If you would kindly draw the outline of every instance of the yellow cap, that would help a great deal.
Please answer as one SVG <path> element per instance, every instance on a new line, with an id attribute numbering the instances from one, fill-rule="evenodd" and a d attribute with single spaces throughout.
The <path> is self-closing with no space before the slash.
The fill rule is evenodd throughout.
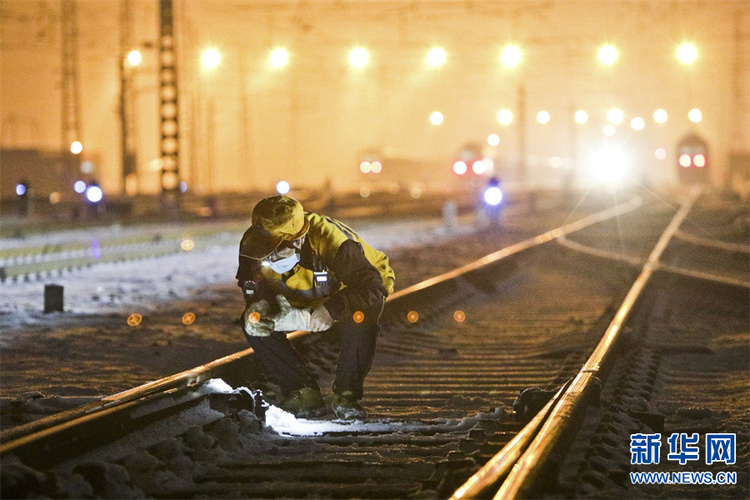
<path id="1" fill-rule="evenodd" d="M 309 229 L 309 222 L 306 217 L 301 203 L 295 199 L 281 195 L 261 199 L 253 209 L 251 220 L 253 225 L 243 235 L 240 248 L 240 255 L 254 259 L 263 259 L 272 253 L 282 241 L 292 241 L 303 237 Z"/>

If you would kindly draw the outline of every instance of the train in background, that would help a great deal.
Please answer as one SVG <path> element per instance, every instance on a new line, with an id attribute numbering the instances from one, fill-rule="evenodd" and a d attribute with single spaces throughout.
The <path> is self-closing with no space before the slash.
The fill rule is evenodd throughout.
<path id="1" fill-rule="evenodd" d="M 676 151 L 678 171 L 678 178 L 681 184 L 710 184 L 710 171 L 708 146 L 706 141 L 696 134 L 689 134 L 678 142 Z"/>
<path id="2" fill-rule="evenodd" d="M 393 194 L 407 192 L 413 198 L 418 198 L 424 193 L 439 189 L 443 178 L 432 163 L 400 149 L 392 147 L 382 147 L 363 150 L 358 156 L 357 166 L 358 164 L 360 193 L 364 198 L 374 193 L 386 192 Z"/>

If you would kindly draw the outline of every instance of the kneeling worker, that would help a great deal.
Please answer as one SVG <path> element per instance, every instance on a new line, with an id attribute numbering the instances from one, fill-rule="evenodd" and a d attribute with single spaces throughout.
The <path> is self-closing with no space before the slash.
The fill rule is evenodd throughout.
<path id="1" fill-rule="evenodd" d="M 332 218 L 314 213 L 304 213 L 301 203 L 287 196 L 273 196 L 261 200 L 253 209 L 251 226 L 242 237 L 239 254 L 238 284 L 242 287 L 246 303 L 243 319 L 244 332 L 259 361 L 286 397 L 280 407 L 300 417 L 321 416 L 327 412 L 318 384 L 299 353 L 287 338 L 285 332 L 300 330 L 317 332 L 327 330 L 336 325 L 340 332 L 340 350 L 333 386 L 332 410 L 338 419 L 364 419 L 367 413 L 358 402 L 363 397 L 363 383 L 374 357 L 380 317 L 385 299 L 393 290 L 395 277 L 386 255 L 368 245 L 348 226 Z"/>

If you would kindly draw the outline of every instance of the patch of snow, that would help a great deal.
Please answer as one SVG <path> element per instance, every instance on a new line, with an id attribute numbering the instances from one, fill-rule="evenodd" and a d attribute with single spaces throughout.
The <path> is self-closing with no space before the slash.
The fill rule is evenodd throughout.
<path id="1" fill-rule="evenodd" d="M 0 303 L 0 327 L 3 331 L 0 341 L 0 347 L 12 339 L 13 335 L 27 325 L 56 325 L 62 322 L 70 323 L 78 315 L 124 314 L 153 312 L 167 308 L 175 301 L 193 298 L 197 289 L 233 282 L 238 262 L 237 248 L 241 236 L 238 232 L 234 238 L 220 238 L 233 243 L 202 247 L 193 251 L 140 260 L 112 263 L 102 263 L 57 277 L 34 282 L 0 283 L 3 299 Z M 440 218 L 422 220 L 391 222 L 363 222 L 359 235 L 372 246 L 381 250 L 414 247 L 467 234 L 475 230 L 471 216 L 459 219 L 459 225 L 445 228 Z M 88 234 L 83 230 L 67 231 L 22 240 L 29 246 L 38 245 L 42 237 L 48 243 L 61 242 L 83 238 L 103 240 L 100 228 L 92 228 Z M 63 286 L 64 312 L 43 313 L 45 283 Z M 3 239 L 0 243 L 3 247 L 22 245 L 18 241 Z M 105 230 L 107 234 L 125 231 L 114 227 Z"/>

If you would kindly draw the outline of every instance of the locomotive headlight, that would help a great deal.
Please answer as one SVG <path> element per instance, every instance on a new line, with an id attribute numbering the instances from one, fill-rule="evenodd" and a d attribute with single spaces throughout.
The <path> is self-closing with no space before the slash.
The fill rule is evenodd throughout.
<path id="1" fill-rule="evenodd" d="M 503 192 L 499 187 L 495 186 L 491 186 L 485 190 L 484 195 L 484 199 L 486 203 L 492 206 L 496 206 L 502 202 L 503 196 Z"/>
<path id="2" fill-rule="evenodd" d="M 605 184 L 610 186 L 621 182 L 627 174 L 628 166 L 629 161 L 624 151 L 619 148 L 611 146 L 606 146 L 599 149 L 593 156 L 590 166 L 593 178 L 596 182 Z"/>

